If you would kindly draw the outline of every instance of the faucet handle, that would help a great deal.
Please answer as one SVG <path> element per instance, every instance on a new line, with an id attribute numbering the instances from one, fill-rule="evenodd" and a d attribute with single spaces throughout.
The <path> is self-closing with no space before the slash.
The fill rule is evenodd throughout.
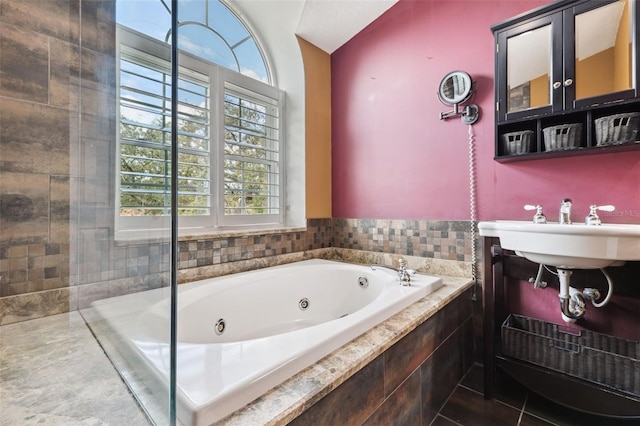
<path id="1" fill-rule="evenodd" d="M 593 205 L 589 207 L 591 208 L 595 208 L 597 210 L 611 212 L 615 210 L 615 206 L 611 205 L 607 205 L 597 206 Z"/>
<path id="2" fill-rule="evenodd" d="M 398 261 L 399 265 L 398 274 L 399 279 L 402 286 L 410 286 L 411 275 L 415 274 L 415 271 L 407 269 L 406 266 L 407 264 L 405 258 L 400 258 Z"/>
<path id="3" fill-rule="evenodd" d="M 534 216 L 533 217 L 533 222 L 536 223 L 546 223 L 547 221 L 546 216 L 543 214 L 541 205 L 531 205 L 527 204 L 522 207 L 526 210 L 536 210 L 536 212 Z"/>
<path id="4" fill-rule="evenodd" d="M 408 269 L 407 266 L 407 262 L 404 258 L 400 258 L 398 261 L 399 265 L 399 274 L 401 275 L 410 276 L 415 275 L 416 271 L 412 269 Z"/>
<path id="5" fill-rule="evenodd" d="M 607 211 L 610 212 L 615 210 L 615 206 L 611 205 L 605 205 L 601 206 L 591 205 L 589 214 L 585 217 L 585 224 L 590 225 L 601 225 L 601 220 L 597 214 L 597 210 Z"/>
<path id="6" fill-rule="evenodd" d="M 408 264 L 407 262 L 404 258 L 400 258 L 398 261 L 399 265 L 399 269 L 402 271 L 404 271 L 410 275 L 414 275 L 416 272 L 415 270 L 406 268 Z"/>

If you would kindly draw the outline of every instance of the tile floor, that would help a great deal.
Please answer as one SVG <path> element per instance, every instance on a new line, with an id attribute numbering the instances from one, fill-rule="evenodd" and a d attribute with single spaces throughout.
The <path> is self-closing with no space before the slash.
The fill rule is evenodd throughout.
<path id="1" fill-rule="evenodd" d="M 38 425 L 61 426 L 149 426 L 146 418 L 98 344 L 78 312 L 73 312 L 7 325 L 0 327 L 0 426 L 25 426 Z"/>
<path id="2" fill-rule="evenodd" d="M 614 419 L 590 415 L 574 411 L 545 399 L 529 391 L 513 379 L 504 374 L 498 374 L 496 382 L 496 397 L 492 400 L 485 400 L 483 396 L 483 367 L 476 363 L 460 382 L 439 413 L 438 417 L 432 422 L 432 426 L 526 426 L 541 425 L 576 426 L 623 426 L 640 425 L 640 419 Z"/>

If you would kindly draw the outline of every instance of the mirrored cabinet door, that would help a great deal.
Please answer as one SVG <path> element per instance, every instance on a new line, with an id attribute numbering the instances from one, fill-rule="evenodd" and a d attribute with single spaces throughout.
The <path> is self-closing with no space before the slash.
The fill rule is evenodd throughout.
<path id="1" fill-rule="evenodd" d="M 551 96 L 550 92 L 551 82 L 552 63 L 551 52 L 552 26 L 549 24 L 514 36 L 507 39 L 507 109 L 508 113 L 534 108 L 543 107 L 551 105 Z"/>
<path id="2" fill-rule="evenodd" d="M 635 2 L 631 0 L 612 0 L 606 1 L 591 2 L 575 7 L 565 19 L 566 31 L 574 35 L 573 49 L 569 49 L 566 60 L 574 66 L 565 68 L 564 82 L 566 89 L 567 107 L 576 107 L 599 103 L 603 101 L 627 99 L 635 96 L 633 58 L 634 60 L 633 17 Z"/>
<path id="3" fill-rule="evenodd" d="M 561 60 L 561 41 L 557 36 L 562 34 L 562 20 L 560 15 L 552 15 L 518 27 L 500 34 L 497 45 L 499 66 L 497 72 L 499 88 L 501 95 L 498 104 L 498 114 L 501 121 L 537 114 L 548 113 L 562 108 L 562 95 L 553 87 L 558 85 L 556 76 L 562 73 Z"/>

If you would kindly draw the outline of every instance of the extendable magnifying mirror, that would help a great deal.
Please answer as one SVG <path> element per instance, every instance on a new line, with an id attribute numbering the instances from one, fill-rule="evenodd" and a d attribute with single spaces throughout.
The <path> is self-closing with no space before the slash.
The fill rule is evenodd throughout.
<path id="1" fill-rule="evenodd" d="M 467 105 L 460 111 L 459 109 L 460 105 L 469 100 L 473 93 L 474 85 L 469 74 L 463 71 L 452 71 L 446 75 L 441 81 L 439 86 L 438 97 L 443 104 L 454 107 L 452 111 L 440 113 L 440 119 L 447 119 L 452 117 L 461 116 L 463 123 L 468 124 L 474 124 L 479 118 L 479 109 L 477 105 L 473 104 Z"/>

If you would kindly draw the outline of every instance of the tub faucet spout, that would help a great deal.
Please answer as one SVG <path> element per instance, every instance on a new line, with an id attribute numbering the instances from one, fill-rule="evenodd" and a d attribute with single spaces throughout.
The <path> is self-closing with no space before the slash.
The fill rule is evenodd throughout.
<path id="1" fill-rule="evenodd" d="M 392 270 L 398 273 L 398 278 L 400 281 L 400 285 L 405 286 L 410 286 L 411 276 L 416 272 L 406 268 L 406 261 L 402 257 L 399 261 L 399 268 L 397 268 L 390 266 L 378 264 L 372 264 L 371 267 L 373 271 L 377 268 L 384 268 Z"/>

